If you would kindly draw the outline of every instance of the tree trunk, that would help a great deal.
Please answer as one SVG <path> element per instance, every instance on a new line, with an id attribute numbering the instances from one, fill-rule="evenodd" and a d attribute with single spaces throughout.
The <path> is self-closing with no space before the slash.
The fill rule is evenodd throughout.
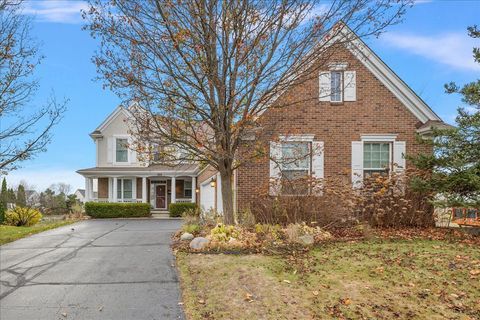
<path id="1" fill-rule="evenodd" d="M 231 168 L 227 168 L 224 170 L 220 170 L 221 184 L 221 190 L 223 207 L 224 223 L 230 225 L 235 223 L 234 217 L 233 202 L 233 194 L 232 183 L 233 171 Z"/>

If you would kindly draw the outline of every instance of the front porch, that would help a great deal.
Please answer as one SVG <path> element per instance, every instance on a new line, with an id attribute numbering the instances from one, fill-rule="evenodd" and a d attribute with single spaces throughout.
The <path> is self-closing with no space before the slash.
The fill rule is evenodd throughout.
<path id="1" fill-rule="evenodd" d="M 85 177 L 85 201 L 102 202 L 135 203 L 149 203 L 154 211 L 167 212 L 170 203 L 182 203 L 189 202 L 196 203 L 196 176 L 134 176 L 128 175 L 116 176 L 108 176 L 101 175 L 95 176 Z M 97 186 L 97 193 L 95 198 L 94 187 L 95 183 Z"/>

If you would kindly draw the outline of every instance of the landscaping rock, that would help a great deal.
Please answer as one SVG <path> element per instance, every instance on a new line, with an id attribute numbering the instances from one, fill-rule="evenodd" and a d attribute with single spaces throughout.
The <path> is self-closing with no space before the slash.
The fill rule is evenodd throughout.
<path id="1" fill-rule="evenodd" d="M 190 248 L 191 248 L 195 250 L 200 250 L 204 248 L 209 244 L 210 240 L 206 238 L 202 237 L 195 237 L 190 243 Z"/>
<path id="2" fill-rule="evenodd" d="M 314 244 L 314 239 L 313 235 L 303 235 L 298 238 L 300 243 L 306 245 L 310 245 Z"/>
<path id="3" fill-rule="evenodd" d="M 184 241 L 191 240 L 194 238 L 193 234 L 186 232 L 182 234 L 180 238 L 180 240 Z"/>

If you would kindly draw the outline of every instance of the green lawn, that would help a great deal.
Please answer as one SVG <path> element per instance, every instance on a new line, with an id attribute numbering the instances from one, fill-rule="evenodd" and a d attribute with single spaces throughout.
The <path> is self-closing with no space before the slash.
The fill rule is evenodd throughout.
<path id="1" fill-rule="evenodd" d="M 184 308 L 189 319 L 415 319 L 480 319 L 480 248 L 476 245 L 469 245 L 439 241 L 421 240 L 399 241 L 367 241 L 352 243 L 333 243 L 313 250 L 304 256 L 228 255 L 177 253 L 177 261 L 182 283 Z"/>
<path id="2" fill-rule="evenodd" d="M 19 227 L 3 225 L 0 225 L 0 245 L 17 240 L 18 239 L 37 233 L 45 231 L 51 229 L 66 225 L 76 222 L 75 220 L 62 220 L 60 221 L 44 221 L 37 224 L 33 226 L 27 227 Z"/>

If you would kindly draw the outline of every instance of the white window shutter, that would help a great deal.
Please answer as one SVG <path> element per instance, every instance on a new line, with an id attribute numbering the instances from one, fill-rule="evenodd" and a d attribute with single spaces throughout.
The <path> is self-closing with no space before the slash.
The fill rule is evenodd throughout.
<path id="1" fill-rule="evenodd" d="M 363 180 L 363 142 L 361 141 L 352 141 L 352 155 L 351 160 L 352 180 L 352 184 L 354 188 L 356 188 L 360 187 Z"/>
<path id="2" fill-rule="evenodd" d="M 113 163 L 114 153 L 114 138 L 112 137 L 108 137 L 107 142 L 107 162 L 109 163 Z"/>
<path id="3" fill-rule="evenodd" d="M 278 195 L 280 190 L 281 184 L 280 177 L 281 179 L 281 173 L 279 161 L 281 160 L 281 143 L 271 141 L 270 144 L 270 182 L 269 189 L 270 195 Z"/>
<path id="4" fill-rule="evenodd" d="M 356 72 L 354 71 L 345 71 L 344 74 L 344 101 L 356 101 Z"/>
<path id="5" fill-rule="evenodd" d="M 331 85 L 330 72 L 320 72 L 319 75 L 319 101 L 330 101 L 331 99 L 330 94 L 331 96 Z"/>
<path id="6" fill-rule="evenodd" d="M 312 176 L 317 179 L 323 179 L 324 177 L 324 142 L 322 141 L 313 141 L 312 144 Z"/>
<path id="7" fill-rule="evenodd" d="M 395 141 L 393 145 L 393 161 L 394 163 L 393 168 L 395 172 L 400 173 L 398 172 L 403 172 L 406 168 L 406 161 L 405 157 L 406 153 L 406 142 L 404 141 Z"/>

